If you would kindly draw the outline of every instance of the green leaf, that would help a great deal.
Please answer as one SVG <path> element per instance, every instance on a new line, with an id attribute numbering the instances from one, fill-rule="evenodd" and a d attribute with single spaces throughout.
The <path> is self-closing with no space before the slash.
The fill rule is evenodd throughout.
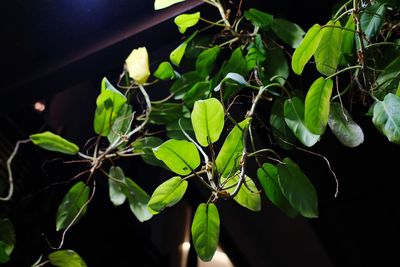
<path id="1" fill-rule="evenodd" d="M 322 27 L 320 34 L 321 34 L 320 41 L 318 47 L 315 52 L 314 56 L 317 70 L 322 74 L 328 76 L 333 74 L 336 70 L 342 56 L 341 52 L 342 42 L 342 32 L 341 25 L 339 21 L 334 22 L 330 20 L 323 29 Z"/>
<path id="2" fill-rule="evenodd" d="M 72 225 L 77 223 L 86 212 L 88 206 L 84 206 L 87 202 L 89 198 L 89 188 L 86 184 L 82 182 L 78 182 L 73 186 L 65 196 L 61 202 L 58 208 L 56 218 L 56 231 L 62 230 L 69 226 L 72 222 Z M 77 217 L 77 219 L 74 218 Z"/>
<path id="3" fill-rule="evenodd" d="M 201 260 L 206 261 L 210 261 L 212 258 L 217 248 L 219 239 L 219 234 L 220 222 L 219 215 L 218 211 L 216 207 L 213 203 L 207 204 L 202 203 L 198 207 L 195 213 L 192 224 L 191 230 L 193 243 L 197 253 Z"/>
<path id="4" fill-rule="evenodd" d="M 191 114 L 191 119 L 196 138 L 199 143 L 203 146 L 208 146 L 210 142 L 211 144 L 218 140 L 224 126 L 224 112 L 223 107 L 219 100 L 215 98 L 211 98 L 209 99 L 196 101 L 194 105 L 193 110 Z"/>
<path id="5" fill-rule="evenodd" d="M 247 75 L 247 64 L 244 56 L 243 55 L 242 51 L 239 47 L 232 52 L 231 56 L 227 62 L 221 67 L 221 76 L 225 78 L 228 73 L 236 73 L 244 77 L 248 76 Z"/>
<path id="6" fill-rule="evenodd" d="M 305 146 L 310 147 L 312 146 L 319 140 L 320 136 L 312 133 L 308 130 L 304 123 L 304 104 L 299 98 L 295 97 L 294 98 L 286 100 L 284 104 L 284 111 L 285 121 L 288 126 L 300 142 L 304 144 Z"/>
<path id="7" fill-rule="evenodd" d="M 175 23 L 178 27 L 180 33 L 185 33 L 186 29 L 193 26 L 197 24 L 200 18 L 200 12 L 195 12 L 197 13 L 187 14 L 182 14 L 177 16 L 174 20 Z"/>
<path id="8" fill-rule="evenodd" d="M 200 77 L 206 77 L 210 75 L 214 67 L 215 62 L 221 50 L 219 46 L 215 46 L 211 48 L 209 48 L 201 52 L 197 58 L 196 63 L 196 70 Z"/>
<path id="9" fill-rule="evenodd" d="M 245 179 L 245 183 L 243 182 L 237 194 L 234 199 L 238 204 L 253 211 L 261 211 L 261 200 L 260 196 L 259 191 L 253 181 L 250 177 L 246 176 Z M 239 176 L 238 174 L 234 176 L 229 178 L 223 178 L 221 181 L 223 185 L 225 182 L 224 188 L 231 194 L 233 193 L 239 181 Z"/>
<path id="10" fill-rule="evenodd" d="M 169 57 L 171 62 L 175 65 L 178 66 L 179 66 L 185 52 L 187 46 L 190 41 L 196 36 L 197 32 L 197 31 L 195 32 L 181 44 L 175 49 L 171 52 Z"/>
<path id="11" fill-rule="evenodd" d="M 279 19 L 277 18 L 273 20 L 272 29 L 279 38 L 287 44 L 291 46 L 293 48 L 297 48 L 303 39 L 303 35 L 305 34 L 304 30 L 301 27 L 294 23 L 286 20 L 284 19 Z"/>
<path id="12" fill-rule="evenodd" d="M 79 151 L 79 147 L 73 143 L 65 139 L 60 136 L 48 131 L 45 132 L 36 134 L 34 134 L 30 135 L 30 140 L 31 138 L 32 143 L 46 150 L 48 150 L 62 153 L 72 155 L 77 154 Z"/>
<path id="13" fill-rule="evenodd" d="M 383 134 L 387 137 L 389 141 L 400 145 L 400 97 L 390 93 L 385 96 L 384 101 L 376 101 L 373 111 L 373 117 L 372 119 L 374 124 L 382 134 Z"/>
<path id="14" fill-rule="evenodd" d="M 177 3 L 185 1 L 186 0 L 155 0 L 154 5 L 154 9 L 157 10 L 166 8 Z"/>
<path id="15" fill-rule="evenodd" d="M 239 126 L 235 126 L 227 136 L 215 161 L 218 173 L 224 177 L 228 177 L 236 173 L 236 172 L 240 166 L 240 162 L 243 149 L 243 130 L 247 127 L 249 122 L 249 117 L 238 124 Z"/>
<path id="16" fill-rule="evenodd" d="M 245 57 L 246 61 L 246 66 L 248 71 L 251 71 L 262 63 L 265 62 L 266 58 L 265 54 L 261 53 L 257 48 L 253 47 L 250 47 Z"/>
<path id="17" fill-rule="evenodd" d="M 399 81 L 398 86 L 396 92 L 396 96 L 399 96 L 400 98 L 400 83 Z"/>
<path id="18" fill-rule="evenodd" d="M 75 251 L 71 250 L 59 250 L 49 254 L 48 257 L 50 262 L 53 266 L 64 267 L 87 267 L 87 265 L 84 261 Z"/>
<path id="19" fill-rule="evenodd" d="M 112 143 L 115 141 L 121 136 L 129 132 L 130 130 L 130 125 L 132 118 L 132 106 L 128 104 L 124 104 L 119 111 L 116 118 L 114 124 L 113 122 L 112 128 L 107 137 L 110 143 Z"/>
<path id="20" fill-rule="evenodd" d="M 285 121 L 284 112 L 284 102 L 279 98 L 275 98 L 275 99 L 272 105 L 270 119 L 270 123 L 273 136 L 275 140 L 283 149 L 289 150 L 293 147 L 284 141 L 294 144 L 296 140 L 291 131 L 288 127 Z"/>
<path id="21" fill-rule="evenodd" d="M 324 133 L 329 118 L 330 102 L 330 98 L 332 93 L 333 83 L 332 79 L 325 80 L 324 78 L 320 77 L 312 84 L 306 96 L 305 103 L 305 124 L 311 133 L 318 135 L 320 135 Z"/>
<path id="22" fill-rule="evenodd" d="M 379 31 L 384 21 L 386 12 L 386 8 L 385 3 L 381 3 L 377 2 L 372 5 L 366 8 L 362 13 L 360 17 L 360 20 L 361 28 L 364 33 L 368 39 L 369 39 L 375 36 Z"/>
<path id="23" fill-rule="evenodd" d="M 110 178 L 108 179 L 109 187 L 109 196 L 112 203 L 116 206 L 122 205 L 125 201 L 126 200 L 126 196 L 123 190 L 123 189 L 126 185 L 125 176 L 122 169 L 119 167 L 115 166 L 111 166 L 109 173 Z"/>
<path id="24" fill-rule="evenodd" d="M 287 61 L 284 53 L 282 49 L 275 44 L 273 42 L 266 50 L 266 60 L 264 64 L 265 74 L 268 79 L 270 79 L 273 77 L 277 77 L 276 81 L 282 85 L 286 83 L 286 79 L 288 78 L 289 74 L 289 69 Z"/>
<path id="25" fill-rule="evenodd" d="M 0 241 L 4 243 L 3 248 L 6 254 L 9 255 L 11 254 L 15 246 L 16 242 L 15 232 L 14 227 L 10 220 L 7 218 L 3 218 L 5 219 L 0 218 Z"/>
<path id="26" fill-rule="evenodd" d="M 0 263 L 5 263 L 9 261 L 9 259 L 10 259 L 8 254 L 6 253 L 7 245 L 6 243 L 0 240 Z"/>
<path id="27" fill-rule="evenodd" d="M 200 164 L 200 158 L 199 153 L 196 147 L 193 143 L 183 140 L 178 140 L 170 139 L 159 146 L 153 149 L 154 154 L 156 158 L 162 161 L 174 172 L 180 175 L 186 175 L 190 174 L 192 170 L 196 169 Z"/>
<path id="28" fill-rule="evenodd" d="M 152 216 L 147 207 L 150 197 L 146 192 L 133 181 L 129 178 L 125 177 L 126 182 L 126 186 L 123 189 L 124 192 L 128 200 L 130 209 L 137 219 L 141 222 L 143 222 L 149 220 Z"/>
<path id="29" fill-rule="evenodd" d="M 289 202 L 293 208 L 295 208 L 301 215 L 305 217 L 312 218 L 318 217 L 318 200 L 316 191 L 314 187 L 306 175 L 302 171 L 297 164 L 293 162 L 290 158 L 285 158 L 282 163 L 277 164 L 278 179 L 279 185 L 281 189 L 283 194 Z"/>
<path id="30" fill-rule="evenodd" d="M 167 80 L 174 79 L 176 76 L 176 74 L 172 66 L 169 62 L 165 61 L 161 63 L 160 64 L 157 69 L 154 73 L 153 75 L 157 78 L 163 80 Z"/>
<path id="31" fill-rule="evenodd" d="M 192 72 L 188 72 L 184 74 L 174 82 L 170 89 L 170 93 L 174 95 L 174 99 L 182 99 L 185 95 L 197 82 L 204 81 L 204 77 L 199 76 L 199 75 L 196 70 Z"/>
<path id="32" fill-rule="evenodd" d="M 164 102 L 166 103 L 161 103 L 152 105 L 152 111 L 150 114 L 150 122 L 153 124 L 163 125 L 176 121 L 180 118 L 185 117 L 189 118 L 190 116 L 189 110 L 182 104 L 176 103 L 172 103 Z"/>
<path id="33" fill-rule="evenodd" d="M 126 102 L 127 98 L 116 89 L 112 85 L 106 78 L 103 78 L 101 85 L 101 92 L 96 101 L 96 108 L 94 122 L 94 129 L 96 133 L 102 136 L 106 136 L 108 135 L 116 117 L 118 113 L 121 108 Z"/>
<path id="34" fill-rule="evenodd" d="M 214 89 L 216 92 L 220 90 L 224 82 L 228 81 L 229 80 L 233 81 L 239 85 L 243 87 L 246 86 L 250 85 L 249 84 L 240 74 L 234 73 L 228 73 L 225 77 Z"/>
<path id="35" fill-rule="evenodd" d="M 397 84 L 392 82 L 397 81 L 399 77 L 400 73 L 400 56 L 394 59 L 391 63 L 387 65 L 383 71 L 379 74 L 376 80 L 375 85 L 377 88 L 376 96 L 381 99 L 388 93 L 395 93 L 397 89 Z"/>
<path id="36" fill-rule="evenodd" d="M 278 178 L 277 167 L 269 163 L 264 163 L 261 168 L 257 169 L 257 176 L 260 183 L 264 190 L 266 195 L 271 202 L 276 206 L 282 210 L 286 215 L 292 218 L 297 216 L 298 212 L 292 207 L 282 192 L 279 185 Z"/>
<path id="37" fill-rule="evenodd" d="M 299 46 L 296 49 L 293 54 L 291 65 L 294 72 L 299 75 L 301 74 L 303 70 L 305 65 L 311 58 L 314 54 L 318 47 L 320 40 L 321 35 L 319 34 L 321 31 L 321 26 L 318 24 L 314 24 L 307 32 Z"/>
<path id="38" fill-rule="evenodd" d="M 260 11 L 254 8 L 252 8 L 249 10 L 244 12 L 244 17 L 248 20 L 256 27 L 258 27 L 264 30 L 264 31 L 268 31 L 270 27 L 271 27 L 274 20 L 273 15 Z"/>
<path id="39" fill-rule="evenodd" d="M 328 124 L 330 128 L 340 142 L 344 145 L 348 147 L 355 147 L 361 144 L 364 140 L 364 135 L 362 130 L 360 126 L 354 122 L 347 110 L 338 103 L 333 101 L 331 104 Z"/>
<path id="40" fill-rule="evenodd" d="M 355 23 L 353 18 L 354 17 L 350 15 L 345 25 L 344 29 L 342 29 L 342 43 L 341 50 L 343 55 L 348 56 L 349 56 L 353 54 L 353 50 L 355 37 Z"/>
<path id="41" fill-rule="evenodd" d="M 210 93 L 210 82 L 208 81 L 200 81 L 193 85 L 193 87 L 187 92 L 183 98 L 183 102 L 184 101 L 186 106 L 188 107 L 192 107 L 195 101 L 204 99 L 208 97 Z"/>
<path id="42" fill-rule="evenodd" d="M 187 138 L 183 133 L 181 129 L 179 124 L 179 120 L 174 122 L 169 123 L 166 127 L 167 132 L 167 136 L 172 139 L 183 140 L 187 140 Z M 193 138 L 195 138 L 193 127 L 190 119 L 186 118 L 182 118 L 181 120 L 180 118 L 180 123 L 184 131 L 188 134 Z"/>
<path id="43" fill-rule="evenodd" d="M 180 201 L 184 195 L 186 191 L 188 185 L 187 181 L 182 179 L 178 176 L 176 176 L 166 181 L 157 187 L 153 193 L 148 204 L 149 209 L 153 214 L 157 214 L 163 210 L 167 207 L 171 207 Z"/>
<path id="44" fill-rule="evenodd" d="M 134 148 L 133 151 L 135 153 L 143 153 L 141 156 L 144 162 L 150 165 L 155 166 L 164 167 L 164 166 L 163 162 L 157 159 L 154 154 L 152 149 L 156 147 L 157 147 L 163 143 L 163 141 L 160 137 L 148 136 L 150 137 L 145 137 L 138 139 L 137 139 L 130 145 Z"/>

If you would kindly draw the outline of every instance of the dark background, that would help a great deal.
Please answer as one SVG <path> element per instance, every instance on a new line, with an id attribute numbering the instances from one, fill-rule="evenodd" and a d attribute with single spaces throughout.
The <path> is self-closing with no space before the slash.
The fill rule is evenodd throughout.
<path id="1" fill-rule="evenodd" d="M 17 140 L 44 129 L 50 129 L 81 145 L 94 134 L 91 125 L 101 78 L 106 76 L 114 82 L 122 70 L 122 63 L 133 47 L 146 46 L 150 54 L 153 70 L 179 42 L 181 37 L 171 19 L 177 14 L 198 5 L 198 1 L 189 1 L 161 11 L 152 11 L 153 1 L 115 0 L 76 0 L 62 1 L 40 0 L 32 1 L 6 0 L 1 2 L 0 31 L 1 37 L 0 130 L 1 182 L 6 181 L 4 163 Z M 301 151 L 284 152 L 298 163 L 312 181 L 318 193 L 320 217 L 316 219 L 288 218 L 263 197 L 263 210 L 256 214 L 229 202 L 218 202 L 221 219 L 221 246 L 236 266 L 398 266 L 399 235 L 398 178 L 398 146 L 390 143 L 373 126 L 370 118 L 363 115 L 365 110 L 353 110 L 354 118 L 364 130 L 365 142 L 359 147 L 352 149 L 343 147 L 329 131 L 312 150 L 327 157 L 340 182 L 339 196 L 334 199 L 335 183 L 323 159 Z M 139 223 L 126 205 L 116 208 L 109 202 L 107 185 L 103 177 L 98 177 L 97 193 L 84 218 L 68 233 L 64 247 L 76 250 L 90 266 L 177 266 L 178 248 L 197 203 L 205 200 L 196 184 L 191 184 L 183 202 L 145 223 Z M 16 191 L 14 199 L 9 203 L 0 203 L 0 217 L 9 217 L 16 227 L 17 241 L 9 266 L 30 266 L 41 254 L 46 255 L 51 251 L 45 239 L 55 246 L 61 237 L 55 230 L 55 215 L 58 204 L 70 186 L 66 181 L 82 169 L 78 165 L 66 164 L 60 159 L 50 160 L 59 155 L 25 145 L 15 160 Z M 306 29 L 316 22 L 325 24 L 335 1 L 324 1 L 318 6 L 310 6 L 315 1 L 266 1 L 258 0 L 244 3 L 297 23 Z M 157 185 L 172 174 L 160 169 L 146 166 L 137 158 L 120 163 L 126 168 L 126 173 L 148 192 L 152 192 Z M 38 114 L 32 107 L 37 100 L 46 103 L 46 111 Z M 212 18 L 216 14 L 210 7 L 200 6 L 204 16 Z M 188 266 L 195 266 L 195 254 L 191 249 Z M 151 92 L 152 97 L 158 98 L 158 92 Z"/>

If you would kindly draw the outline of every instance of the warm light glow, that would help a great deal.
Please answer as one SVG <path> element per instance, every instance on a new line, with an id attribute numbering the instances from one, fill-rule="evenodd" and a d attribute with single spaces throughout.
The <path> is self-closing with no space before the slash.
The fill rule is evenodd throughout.
<path id="1" fill-rule="evenodd" d="M 34 109 L 38 112 L 42 112 L 44 111 L 46 107 L 43 101 L 38 101 L 34 103 Z"/>
<path id="2" fill-rule="evenodd" d="M 224 253 L 220 247 L 218 247 L 211 261 L 209 262 L 204 262 L 199 259 L 201 258 L 198 258 L 198 267 L 234 267 L 233 263 L 231 261 L 227 255 L 228 254 Z"/>
<path id="3" fill-rule="evenodd" d="M 181 245 L 183 250 L 188 251 L 189 251 L 191 244 L 190 246 L 190 242 L 186 242 L 188 241 L 184 242 L 183 241 L 182 245 Z"/>

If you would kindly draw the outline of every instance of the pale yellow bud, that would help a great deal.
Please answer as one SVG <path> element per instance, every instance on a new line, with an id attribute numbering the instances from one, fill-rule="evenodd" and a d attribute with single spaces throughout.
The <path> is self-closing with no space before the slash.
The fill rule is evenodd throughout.
<path id="1" fill-rule="evenodd" d="M 131 54 L 128 57 L 125 62 L 127 67 L 128 72 L 130 77 L 135 80 L 138 84 L 143 84 L 146 82 L 150 75 L 149 64 L 149 59 L 147 49 L 144 47 L 140 47 L 140 48 L 132 50 Z"/>

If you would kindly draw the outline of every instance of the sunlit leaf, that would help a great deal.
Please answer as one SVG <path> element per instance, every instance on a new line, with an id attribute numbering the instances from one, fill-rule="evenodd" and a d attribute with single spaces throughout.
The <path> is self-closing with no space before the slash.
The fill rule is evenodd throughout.
<path id="1" fill-rule="evenodd" d="M 128 177 L 125 177 L 126 185 L 123 189 L 124 192 L 128 200 L 130 209 L 137 219 L 141 222 L 143 222 L 148 220 L 153 216 L 150 212 L 147 207 L 150 197 L 144 190 Z"/>
<path id="2" fill-rule="evenodd" d="M 112 203 L 116 206 L 122 205 L 125 201 L 126 200 L 126 196 L 123 190 L 123 189 L 126 185 L 125 176 L 121 168 L 116 166 L 111 166 L 109 173 L 110 178 L 108 179 L 109 187 L 109 196 Z"/>
<path id="3" fill-rule="evenodd" d="M 155 0 L 154 5 L 154 9 L 157 10 L 166 8 L 177 3 L 185 1 L 186 0 Z"/>
<path id="4" fill-rule="evenodd" d="M 213 143 L 218 140 L 224 126 L 224 112 L 223 107 L 219 100 L 215 98 L 208 98 L 210 99 L 196 101 L 194 105 L 193 110 L 191 114 L 191 119 L 196 138 L 200 145 L 208 147 L 209 143 Z"/>
<path id="5" fill-rule="evenodd" d="M 284 112 L 284 104 L 283 100 L 279 98 L 275 98 L 271 108 L 270 123 L 273 136 L 275 140 L 281 148 L 289 150 L 293 147 L 288 143 L 294 144 L 296 140 L 292 132 L 288 127 L 285 121 Z"/>
<path id="6" fill-rule="evenodd" d="M 384 101 L 376 101 L 373 111 L 373 122 L 380 132 L 385 135 L 388 139 L 390 141 L 397 144 L 400 144 L 400 97 L 390 93 L 385 96 Z"/>
<path id="7" fill-rule="evenodd" d="M 358 124 L 354 122 L 347 110 L 338 103 L 333 101 L 331 104 L 328 124 L 330 128 L 335 135 L 342 144 L 349 147 L 355 147 L 361 144 L 364 140 L 364 136 L 363 132 L 361 128 Z"/>
<path id="8" fill-rule="evenodd" d="M 118 138 L 125 134 L 129 132 L 132 119 L 132 106 L 128 104 L 125 103 L 119 111 L 115 120 L 113 124 L 110 132 L 107 136 L 108 139 L 110 143 L 111 143 L 115 142 Z"/>
<path id="9" fill-rule="evenodd" d="M 84 261 L 75 251 L 71 250 L 59 250 L 49 254 L 48 257 L 50 262 L 53 266 L 64 267 L 87 267 L 87 265 Z"/>
<path id="10" fill-rule="evenodd" d="M 253 211 L 261 211 L 261 200 L 259 191 L 253 181 L 250 177 L 246 176 L 245 180 L 242 184 L 237 194 L 234 198 L 235 201 L 242 206 L 247 208 Z M 236 175 L 229 178 L 225 178 L 221 180 L 221 184 L 225 184 L 224 187 L 231 195 L 233 193 L 239 181 L 239 177 L 240 176 Z"/>
<path id="11" fill-rule="evenodd" d="M 272 29 L 274 32 L 280 39 L 293 48 L 297 48 L 301 42 L 305 33 L 303 29 L 298 25 L 294 23 L 284 19 L 280 19 L 276 18 L 273 20 Z"/>
<path id="12" fill-rule="evenodd" d="M 272 15 L 258 10 L 254 8 L 252 8 L 247 11 L 244 12 L 244 17 L 248 20 L 256 27 L 258 27 L 264 30 L 264 31 L 268 31 L 272 24 L 274 19 Z"/>
<path id="13" fill-rule="evenodd" d="M 193 138 L 195 138 L 195 136 L 192 124 L 190 119 L 186 118 L 182 118 L 182 119 L 167 124 L 166 128 L 167 132 L 167 136 L 172 139 L 183 140 L 187 140 L 187 138 L 183 133 L 181 129 L 182 126 L 183 130 Z M 179 124 L 180 121 L 180 126 Z"/>
<path id="14" fill-rule="evenodd" d="M 34 134 L 30 135 L 30 140 L 31 138 L 32 143 L 44 149 L 61 153 L 73 155 L 78 153 L 79 151 L 79 147 L 73 143 L 65 139 L 60 136 L 48 131 L 45 132 L 36 134 Z"/>
<path id="15" fill-rule="evenodd" d="M 196 63 L 196 70 L 200 77 L 206 77 L 210 75 L 214 67 L 215 62 L 221 50 L 219 46 L 213 46 L 215 47 L 209 48 L 201 52 L 197 58 Z"/>
<path id="16" fill-rule="evenodd" d="M 157 187 L 153 193 L 148 204 L 149 209 L 153 214 L 157 214 L 163 210 L 167 207 L 171 207 L 180 201 L 184 195 L 186 191 L 188 185 L 187 181 L 178 176 L 176 176 L 164 182 Z"/>
<path id="17" fill-rule="evenodd" d="M 163 141 L 161 138 L 153 136 L 148 136 L 150 137 L 145 137 L 137 139 L 131 144 L 134 153 L 143 153 L 141 156 L 144 162 L 150 165 L 155 166 L 164 166 L 163 162 L 157 159 L 154 154 L 152 149 L 156 147 L 157 147 L 163 143 Z"/>
<path id="18" fill-rule="evenodd" d="M 347 57 L 352 55 L 353 54 L 353 50 L 355 38 L 355 23 L 353 18 L 354 17 L 350 15 L 344 27 L 344 29 L 342 29 L 342 47 L 341 45 L 342 54 Z M 343 57 L 342 60 L 341 65 L 346 65 L 342 63 L 347 63 L 346 57 Z"/>
<path id="19" fill-rule="evenodd" d="M 383 99 L 384 96 L 388 93 L 396 93 L 397 88 L 397 84 L 396 83 L 400 78 L 400 56 L 394 59 L 391 63 L 387 65 L 383 71 L 379 74 L 376 80 L 375 84 L 377 88 L 377 92 L 374 93 L 378 98 Z"/>
<path id="20" fill-rule="evenodd" d="M 283 194 L 289 202 L 293 208 L 297 210 L 301 215 L 305 217 L 312 218 L 318 217 L 318 200 L 316 191 L 314 187 L 306 175 L 302 171 L 297 164 L 293 162 L 290 158 L 285 158 L 282 163 L 277 164 L 278 179 L 279 185 Z"/>
<path id="21" fill-rule="evenodd" d="M 180 175 L 186 175 L 190 174 L 192 170 L 196 169 L 200 164 L 200 158 L 199 153 L 196 147 L 193 143 L 183 140 L 178 140 L 170 139 L 159 146 L 153 149 L 154 154 L 158 159 L 162 161 L 174 172 Z"/>
<path id="22" fill-rule="evenodd" d="M 171 52 L 169 57 L 171 62 L 175 65 L 178 66 L 179 66 L 185 52 L 187 46 L 190 41 L 196 36 L 197 32 L 197 31 L 195 32 L 181 44 L 175 49 Z"/>
<path id="23" fill-rule="evenodd" d="M 4 242 L 3 249 L 7 255 L 11 254 L 14 248 L 16 243 L 16 239 L 14 227 L 10 220 L 7 218 L 3 218 L 5 219 L 0 218 L 0 241 Z"/>
<path id="24" fill-rule="evenodd" d="M 88 206 L 84 206 L 87 202 L 89 198 L 89 188 L 86 184 L 82 182 L 78 182 L 73 186 L 65 196 L 61 202 L 58 208 L 56 218 L 56 230 L 58 231 L 66 228 L 71 224 L 76 224 L 86 212 Z"/>
<path id="25" fill-rule="evenodd" d="M 220 224 L 219 214 L 217 208 L 213 203 L 207 204 L 202 203 L 198 207 L 195 213 L 192 224 L 191 230 L 193 243 L 197 253 L 201 260 L 206 261 L 210 261 L 212 258 L 217 248 L 219 240 Z"/>
<path id="26" fill-rule="evenodd" d="M 195 12 L 197 13 L 187 14 L 182 14 L 177 16 L 174 20 L 175 23 L 178 27 L 180 33 L 185 33 L 186 29 L 193 26 L 197 24 L 200 18 L 200 12 Z"/>
<path id="27" fill-rule="evenodd" d="M 163 80 L 165 80 L 174 79 L 176 76 L 176 74 L 172 66 L 169 62 L 165 61 L 161 63 L 160 64 L 157 69 L 153 74 L 156 78 Z"/>
<path id="28" fill-rule="evenodd" d="M 375 2 L 374 4 L 368 7 L 361 13 L 360 20 L 361 28 L 363 32 L 366 36 L 369 39 L 375 36 L 379 31 L 385 19 L 386 7 L 385 3 Z"/>
<path id="29" fill-rule="evenodd" d="M 145 84 L 150 75 L 149 62 L 149 58 L 148 53 L 146 47 L 139 47 L 141 48 L 133 49 L 132 51 L 128 57 L 125 61 L 127 70 L 130 77 L 135 80 L 135 82 L 139 84 Z"/>

